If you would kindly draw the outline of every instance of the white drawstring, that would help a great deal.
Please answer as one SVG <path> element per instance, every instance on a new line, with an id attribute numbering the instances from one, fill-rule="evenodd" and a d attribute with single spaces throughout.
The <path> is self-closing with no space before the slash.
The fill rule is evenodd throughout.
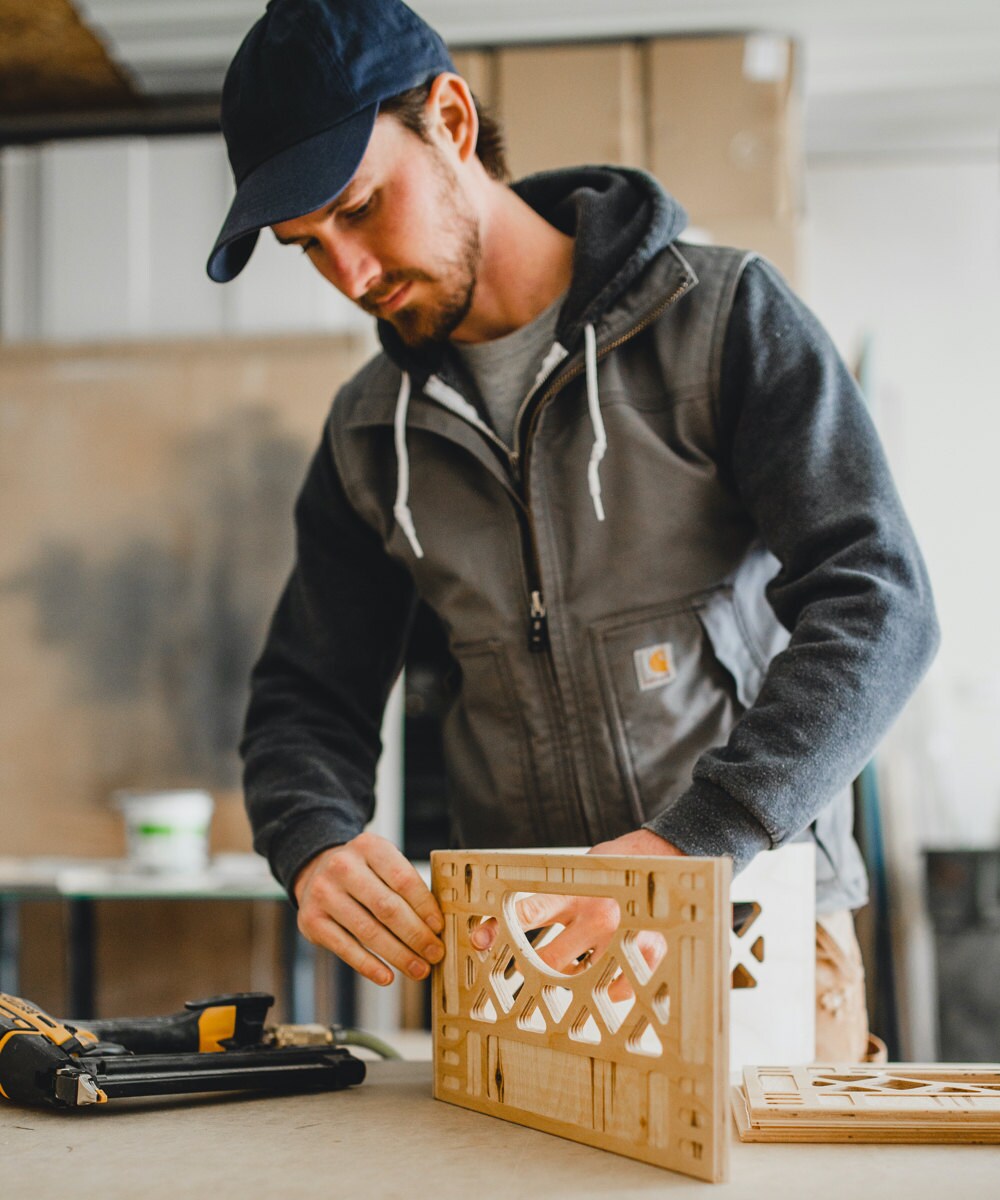
<path id="1" fill-rule="evenodd" d="M 425 556 L 417 536 L 413 516 L 408 503 L 410 475 L 406 428 L 411 386 L 409 374 L 403 371 L 396 404 L 394 424 L 394 437 L 397 460 L 397 491 L 392 513 L 418 559 Z M 588 466 L 588 486 L 597 518 L 602 523 L 605 519 L 599 467 L 607 449 L 607 438 L 600 407 L 597 374 L 597 358 L 596 337 L 593 325 L 587 324 L 584 329 L 587 395 L 589 412 L 594 434 L 594 441 Z"/>
<path id="2" fill-rule="evenodd" d="M 607 447 L 607 438 L 600 407 L 597 377 L 597 360 L 596 337 L 593 325 L 587 324 L 584 329 L 585 343 L 586 376 L 588 405 L 594 433 L 594 441 L 588 467 L 588 483 L 597 519 L 603 523 L 605 518 L 599 473 L 599 465 L 605 454 Z"/>
<path id="3" fill-rule="evenodd" d="M 409 374 L 403 371 L 395 410 L 394 429 L 394 436 L 397 461 L 397 490 L 393 513 L 398 524 L 403 531 L 417 559 L 424 557 L 424 553 L 417 537 L 412 513 L 408 504 L 409 482 L 409 459 L 406 438 L 406 426 L 411 387 Z"/>
<path id="4" fill-rule="evenodd" d="M 529 399 L 557 365 L 561 363 L 568 355 L 568 351 L 557 341 L 555 341 L 542 362 L 534 380 L 528 395 Z"/>

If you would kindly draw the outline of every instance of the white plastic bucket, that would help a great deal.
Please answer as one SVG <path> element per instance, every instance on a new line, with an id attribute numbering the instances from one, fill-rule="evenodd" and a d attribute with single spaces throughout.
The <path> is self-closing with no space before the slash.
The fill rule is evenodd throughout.
<path id="1" fill-rule="evenodd" d="M 131 867 L 145 871 L 187 873 L 203 871 L 208 867 L 209 829 L 214 803 L 211 794 L 200 790 L 174 790 L 143 792 L 117 792 L 113 802 L 122 811 L 126 825 L 127 854 Z"/>

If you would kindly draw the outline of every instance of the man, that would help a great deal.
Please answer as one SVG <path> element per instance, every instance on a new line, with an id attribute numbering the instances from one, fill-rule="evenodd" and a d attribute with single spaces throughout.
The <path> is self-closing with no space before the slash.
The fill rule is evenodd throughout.
<path id="1" fill-rule="evenodd" d="M 508 187 L 471 95 L 436 35 L 398 0 L 273 0 L 234 58 L 223 95 L 223 122 L 238 192 L 208 265 L 219 282 L 242 270 L 261 228 L 300 250 L 331 284 L 376 317 L 384 351 L 339 392 L 297 506 L 298 558 L 256 670 L 244 742 L 247 802 L 258 846 L 299 905 L 301 930 L 375 982 L 390 983 L 394 967 L 419 980 L 442 955 L 438 905 L 398 850 L 362 829 L 370 814 L 381 710 L 401 663 L 418 597 L 441 617 L 459 682 L 444 733 L 456 841 L 471 847 L 586 844 L 604 853 L 731 855 L 737 871 L 759 852 L 798 838 L 815 841 L 825 970 L 820 1052 L 837 1060 L 862 1058 L 867 1034 L 861 970 L 849 914 L 866 900 L 863 866 L 852 838 L 848 786 L 926 668 L 937 637 L 927 577 L 861 400 L 824 332 L 769 265 L 744 252 L 679 244 L 684 212 L 643 172 L 600 167 L 544 174 Z M 542 897 L 521 906 L 526 926 L 557 921 L 566 928 L 544 953 L 563 971 L 608 942 L 609 911 L 597 901 L 560 909 Z"/>

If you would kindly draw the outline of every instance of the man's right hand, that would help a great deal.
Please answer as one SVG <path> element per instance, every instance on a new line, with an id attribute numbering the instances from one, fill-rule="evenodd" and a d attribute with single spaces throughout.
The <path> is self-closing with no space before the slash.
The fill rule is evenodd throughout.
<path id="1" fill-rule="evenodd" d="M 348 842 L 323 851 L 301 868 L 292 887 L 299 907 L 298 928 L 310 942 L 328 949 L 369 980 L 385 987 L 394 979 L 389 963 L 416 981 L 428 977 L 430 965 L 441 961 L 445 948 L 437 935 L 445 929 L 442 915 L 435 899 L 413 866 L 391 842 L 373 833 L 365 832 Z"/>

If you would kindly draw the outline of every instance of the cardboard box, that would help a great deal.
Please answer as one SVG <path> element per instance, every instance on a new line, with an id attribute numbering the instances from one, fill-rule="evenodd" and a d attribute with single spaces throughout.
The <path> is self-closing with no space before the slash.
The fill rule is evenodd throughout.
<path id="1" fill-rule="evenodd" d="M 597 43 L 566 46 L 544 46 L 503 50 L 497 54 L 497 112 L 506 129 L 511 169 L 515 178 L 537 171 L 589 163 L 616 163 L 643 166 L 645 161 L 645 106 L 643 102 L 642 51 L 638 43 Z"/>
<path id="2" fill-rule="evenodd" d="M 655 40 L 647 45 L 649 90 L 650 167 L 654 175 L 685 205 L 694 224 L 710 228 L 714 219 L 724 217 L 774 221 L 796 216 L 801 202 L 801 113 L 795 83 L 796 46 L 788 37 L 757 35 Z"/>
<path id="3" fill-rule="evenodd" d="M 710 223 L 698 227 L 698 233 L 713 244 L 732 246 L 756 252 L 776 266 L 793 287 L 800 285 L 801 255 L 801 220 L 794 216 L 773 219 L 730 217 L 714 218 Z"/>
<path id="4" fill-rule="evenodd" d="M 452 57 L 457 71 L 466 81 L 478 100 L 492 110 L 496 106 L 496 54 L 488 50 L 463 50 L 452 52 Z"/>

